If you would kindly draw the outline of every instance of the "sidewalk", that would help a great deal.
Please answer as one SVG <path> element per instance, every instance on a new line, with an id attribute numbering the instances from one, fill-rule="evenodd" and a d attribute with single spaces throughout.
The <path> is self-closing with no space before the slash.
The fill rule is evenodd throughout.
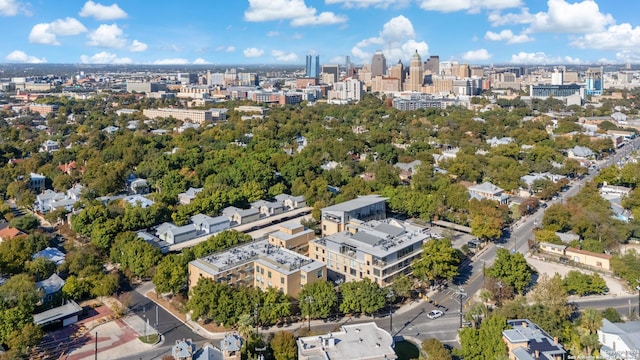
<path id="1" fill-rule="evenodd" d="M 215 333 L 209 331 L 196 322 L 190 319 L 189 315 L 181 314 L 177 314 L 173 308 L 168 308 L 161 303 L 155 301 L 155 292 L 149 291 L 143 295 L 180 320 L 193 331 L 199 335 L 211 340 L 219 340 L 223 339 L 225 334 L 231 330 Z M 398 316 L 410 311 L 426 303 L 426 298 L 432 299 L 438 292 L 434 290 L 429 292 L 425 297 L 414 300 L 396 310 L 393 315 Z M 290 323 L 287 328 L 294 331 L 307 327 L 309 323 L 306 321 L 298 321 L 300 322 Z M 261 333 L 275 333 L 283 330 L 283 328 L 275 325 L 267 328 L 261 328 Z M 354 318 L 349 316 L 345 316 L 335 321 L 330 322 L 340 325 L 353 320 Z M 356 318 L 359 321 L 374 321 L 381 318 L 378 317 L 362 315 Z M 323 319 L 311 320 L 311 326 L 316 326 L 327 325 L 327 321 Z"/>

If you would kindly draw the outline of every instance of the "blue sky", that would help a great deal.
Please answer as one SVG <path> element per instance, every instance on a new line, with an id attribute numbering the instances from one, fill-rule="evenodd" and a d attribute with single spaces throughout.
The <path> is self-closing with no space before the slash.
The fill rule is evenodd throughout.
<path id="1" fill-rule="evenodd" d="M 406 63 L 416 49 L 424 59 L 430 55 L 439 55 L 441 60 L 453 60 L 473 64 L 523 64 L 640 63 L 640 16 L 640 0 L 310 0 L 184 0 L 178 1 L 156 0 L 117 1 L 103 0 L 0 0 L 0 20 L 4 34 L 0 46 L 0 63 L 51 63 L 214 64 L 303 64 L 307 54 L 320 55 L 321 63 L 343 63 L 347 54 L 355 64 L 368 63 L 376 50 L 381 49 L 391 64 L 400 59 Z"/>

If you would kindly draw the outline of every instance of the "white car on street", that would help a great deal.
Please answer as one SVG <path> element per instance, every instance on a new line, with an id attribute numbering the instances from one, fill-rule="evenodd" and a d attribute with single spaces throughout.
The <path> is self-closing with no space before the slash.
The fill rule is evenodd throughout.
<path id="1" fill-rule="evenodd" d="M 431 310 L 427 315 L 428 318 L 431 319 L 436 319 L 443 316 L 444 314 L 442 311 L 438 310 Z"/>

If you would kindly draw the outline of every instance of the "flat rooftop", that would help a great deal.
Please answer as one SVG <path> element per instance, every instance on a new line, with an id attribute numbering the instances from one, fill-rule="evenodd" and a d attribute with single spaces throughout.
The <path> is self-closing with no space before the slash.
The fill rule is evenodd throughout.
<path id="1" fill-rule="evenodd" d="M 366 196 L 361 196 L 355 199 L 327 207 L 322 209 L 322 211 L 332 211 L 347 212 L 355 210 L 374 204 L 381 202 L 386 202 L 387 198 L 382 197 L 379 195 L 368 195 Z"/>
<path id="2" fill-rule="evenodd" d="M 422 244 L 429 236 L 421 231 L 423 230 L 410 224 L 402 224 L 392 219 L 374 220 L 359 224 L 357 227 L 357 233 L 353 234 L 348 231 L 345 231 L 330 235 L 322 239 L 312 241 L 327 242 L 332 242 L 347 245 L 362 251 L 376 256 L 381 258 L 413 244 L 418 243 Z"/>
<path id="3" fill-rule="evenodd" d="M 191 263 L 202 270 L 212 275 L 246 264 L 253 261 L 257 261 L 261 264 L 284 274 L 290 274 L 298 270 L 308 272 L 322 268 L 324 264 L 297 253 L 290 250 L 272 245 L 265 239 L 236 247 L 223 252 L 215 253 L 193 261 Z"/>
<path id="4" fill-rule="evenodd" d="M 348 359 L 352 360 L 363 359 L 398 359 L 393 348 L 393 340 L 390 334 L 384 330 L 378 327 L 374 322 L 369 323 L 346 325 L 342 326 L 341 331 L 329 333 L 325 335 L 302 337 L 297 340 L 298 350 L 301 359 L 315 360 L 316 359 Z"/>

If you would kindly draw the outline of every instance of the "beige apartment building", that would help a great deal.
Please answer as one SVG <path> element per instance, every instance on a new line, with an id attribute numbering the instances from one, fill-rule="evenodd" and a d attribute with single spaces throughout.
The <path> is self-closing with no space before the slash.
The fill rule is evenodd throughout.
<path id="1" fill-rule="evenodd" d="M 424 233 L 421 228 L 392 219 L 382 220 L 373 220 L 365 222 L 353 218 L 346 226 L 347 230 L 332 234 L 319 239 L 312 240 L 309 244 L 309 258 L 327 264 L 328 278 L 333 281 L 355 281 L 368 278 L 382 286 L 390 285 L 397 275 L 411 273 L 411 262 L 420 256 L 423 250 L 422 244 L 429 239 L 428 234 Z"/>
<path id="2" fill-rule="evenodd" d="M 314 239 L 315 235 L 314 231 L 305 227 L 299 223 L 293 222 L 287 222 L 289 223 L 280 224 L 278 231 L 269 234 L 268 239 L 269 243 L 272 245 L 288 249 L 303 255 L 308 255 L 308 245 L 310 240 Z"/>
<path id="3" fill-rule="evenodd" d="M 226 120 L 227 109 L 216 108 L 208 110 L 191 110 L 183 109 L 161 108 L 159 109 L 143 109 L 143 115 L 151 119 L 172 117 L 181 121 L 189 121 L 195 123 L 201 123 L 215 121 L 222 121 Z"/>
<path id="4" fill-rule="evenodd" d="M 272 245 L 266 240 L 261 240 L 243 245 L 191 261 L 188 266 L 189 290 L 198 284 L 199 278 L 210 278 L 223 283 L 242 286 L 253 286 L 265 290 L 271 287 L 279 289 L 286 295 L 296 298 L 303 286 L 321 280 L 326 280 L 327 276 L 325 263 L 313 260 L 290 250 Z"/>
<path id="5" fill-rule="evenodd" d="M 346 226 L 352 218 L 364 221 L 371 220 L 386 219 L 386 202 L 387 198 L 382 197 L 378 195 L 366 195 L 354 199 L 321 209 L 321 217 L 322 235 L 326 236 L 346 230 Z"/>

